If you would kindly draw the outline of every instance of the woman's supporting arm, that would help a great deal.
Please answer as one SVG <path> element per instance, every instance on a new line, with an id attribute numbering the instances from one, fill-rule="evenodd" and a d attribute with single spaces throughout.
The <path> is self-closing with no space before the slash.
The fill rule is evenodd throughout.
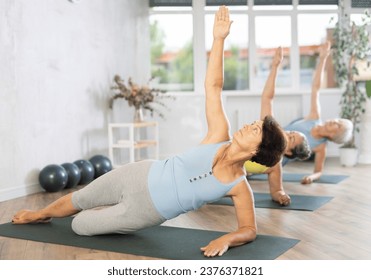
<path id="1" fill-rule="evenodd" d="M 313 151 L 315 154 L 314 170 L 312 174 L 307 176 L 303 177 L 301 183 L 304 184 L 309 184 L 316 180 L 318 180 L 322 174 L 324 167 L 326 156 L 327 146 L 326 148 L 326 143 L 322 143 L 322 144 L 315 148 Z"/>
<path id="2" fill-rule="evenodd" d="M 252 241 L 256 238 L 257 225 L 256 224 L 254 203 L 253 194 L 251 188 L 248 183 L 247 180 L 243 180 L 231 190 L 229 194 L 233 201 L 236 212 L 237 219 L 238 223 L 238 229 L 235 231 L 226 234 L 216 239 L 211 241 L 207 246 L 201 248 L 205 256 L 209 257 L 220 256 L 222 255 L 231 247 L 239 246 Z"/>

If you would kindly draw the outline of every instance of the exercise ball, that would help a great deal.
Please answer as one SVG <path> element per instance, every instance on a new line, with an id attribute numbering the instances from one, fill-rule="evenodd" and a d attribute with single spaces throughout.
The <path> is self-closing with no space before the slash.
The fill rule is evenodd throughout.
<path id="1" fill-rule="evenodd" d="M 96 155 L 89 159 L 89 160 L 92 164 L 94 166 L 95 174 L 95 178 L 96 178 L 112 170 L 112 166 L 111 162 L 109 158 L 102 155 Z"/>
<path id="2" fill-rule="evenodd" d="M 62 166 L 54 164 L 51 164 L 44 167 L 39 174 L 39 182 L 42 188 L 48 192 L 56 192 L 61 190 L 64 189 L 67 183 L 68 179 L 68 175 L 66 171 Z"/>
<path id="3" fill-rule="evenodd" d="M 78 184 L 80 185 L 84 185 L 89 183 L 94 180 L 94 168 L 92 164 L 89 161 L 81 159 L 74 162 L 73 163 L 78 166 L 81 176 L 80 180 Z"/>
<path id="4" fill-rule="evenodd" d="M 76 164 L 72 163 L 63 163 L 61 166 L 65 169 L 68 175 L 68 180 L 66 185 L 65 188 L 69 188 L 76 187 L 78 184 L 81 178 L 81 173 L 79 168 Z"/>

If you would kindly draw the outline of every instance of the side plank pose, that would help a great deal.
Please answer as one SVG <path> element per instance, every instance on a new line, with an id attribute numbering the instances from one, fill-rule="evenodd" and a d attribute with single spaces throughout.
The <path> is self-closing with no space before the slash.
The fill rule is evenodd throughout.
<path id="1" fill-rule="evenodd" d="M 333 141 L 334 143 L 341 144 L 348 142 L 351 138 L 353 129 L 353 124 L 350 120 L 337 118 L 328 120 L 323 123 L 321 119 L 321 109 L 319 97 L 319 92 L 323 78 L 323 74 L 326 62 L 329 55 L 331 46 L 330 42 L 326 42 L 320 47 L 319 58 L 319 62 L 316 68 L 312 84 L 310 110 L 309 114 L 304 118 L 292 122 L 284 128 L 287 130 L 293 130 L 302 132 L 307 138 L 312 152 L 315 156 L 314 168 L 314 172 L 310 175 L 303 177 L 301 183 L 304 184 L 309 184 L 321 177 L 323 171 L 326 155 L 327 141 Z M 285 158 L 283 160 L 283 164 L 286 164 L 291 159 Z"/>
<path id="2" fill-rule="evenodd" d="M 248 175 L 264 173 L 268 175 L 268 180 L 270 192 L 272 199 L 282 205 L 286 206 L 290 204 L 291 198 L 284 192 L 282 177 L 282 164 L 280 162 L 270 168 L 249 160 L 245 164 L 245 168 L 248 174 Z M 283 59 L 283 51 L 280 46 L 276 51 L 272 61 L 271 70 L 262 93 L 261 104 L 261 119 L 263 119 L 267 116 L 273 116 L 273 102 L 275 91 L 275 83 L 278 69 Z M 284 155 L 291 159 L 297 159 L 304 160 L 309 158 L 311 153 L 307 139 L 303 133 L 296 131 L 290 131 L 286 130 L 285 132 L 288 142 Z"/>
<path id="3" fill-rule="evenodd" d="M 224 111 L 222 101 L 224 40 L 228 36 L 231 24 L 228 8 L 222 5 L 216 13 L 213 30 L 213 42 L 205 80 L 206 102 L 206 116 L 208 127 L 207 135 L 198 146 L 186 152 L 168 159 L 155 161 L 146 160 L 125 165 L 105 174 L 78 191 L 65 195 L 44 208 L 36 211 L 22 210 L 15 214 L 12 223 L 17 224 L 47 222 L 54 218 L 76 215 L 72 222 L 72 228 L 78 235 L 95 235 L 113 233 L 128 233 L 148 227 L 158 225 L 183 213 L 194 210 L 209 202 L 215 201 L 224 196 L 230 196 L 234 202 L 238 224 L 238 229 L 213 240 L 201 249 L 206 257 L 222 256 L 230 247 L 241 245 L 256 239 L 256 225 L 253 195 L 244 170 L 245 161 L 250 159 L 267 166 L 274 166 L 281 159 L 286 146 L 286 140 L 283 130 L 273 118 L 268 116 L 262 121 L 257 121 L 240 129 L 231 138 L 229 134 L 229 122 Z"/>

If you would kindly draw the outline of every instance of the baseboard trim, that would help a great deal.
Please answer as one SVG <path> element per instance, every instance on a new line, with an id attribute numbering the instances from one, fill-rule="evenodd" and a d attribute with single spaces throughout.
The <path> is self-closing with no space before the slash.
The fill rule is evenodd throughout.
<path id="1" fill-rule="evenodd" d="M 36 193 L 42 192 L 43 190 L 40 186 L 39 184 L 31 184 L 33 185 L 21 186 L 0 190 L 0 202 L 9 200 L 17 198 Z"/>

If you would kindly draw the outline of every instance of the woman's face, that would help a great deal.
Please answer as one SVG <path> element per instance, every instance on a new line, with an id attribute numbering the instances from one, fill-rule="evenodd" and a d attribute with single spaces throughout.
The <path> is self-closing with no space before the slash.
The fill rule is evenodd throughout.
<path id="1" fill-rule="evenodd" d="M 304 135 L 296 131 L 285 131 L 287 138 L 287 147 L 285 153 L 291 155 L 291 150 L 292 150 L 297 146 L 303 143 L 304 139 Z"/>
<path id="2" fill-rule="evenodd" d="M 262 141 L 262 128 L 263 122 L 262 120 L 258 120 L 249 125 L 245 125 L 239 130 L 234 134 L 234 139 L 243 149 L 250 150 L 257 150 L 257 149 Z"/>
<path id="3" fill-rule="evenodd" d="M 328 138 L 332 138 L 338 134 L 339 133 L 340 133 L 343 128 L 343 126 L 339 119 L 331 119 L 333 120 L 329 120 L 324 123 L 324 128 L 326 135 Z"/>

